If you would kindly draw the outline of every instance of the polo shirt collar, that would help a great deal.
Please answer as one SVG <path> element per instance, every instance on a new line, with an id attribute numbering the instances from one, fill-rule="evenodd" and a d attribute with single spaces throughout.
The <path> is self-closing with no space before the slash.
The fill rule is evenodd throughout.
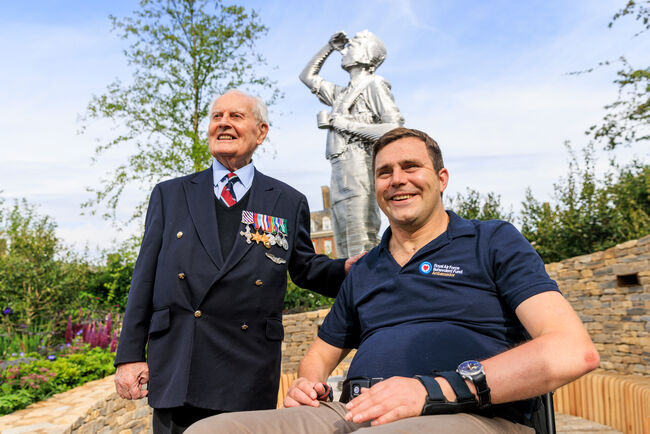
<path id="1" fill-rule="evenodd" d="M 450 210 L 446 210 L 449 217 L 449 221 L 446 231 L 439 235 L 435 240 L 431 240 L 428 244 L 421 249 L 426 249 L 433 244 L 437 244 L 441 242 L 446 243 L 450 239 L 454 239 L 463 236 L 474 236 L 476 233 L 475 228 L 471 221 L 460 217 L 457 214 Z M 389 243 L 392 233 L 390 225 L 385 231 L 378 247 L 380 251 L 389 251 Z"/>

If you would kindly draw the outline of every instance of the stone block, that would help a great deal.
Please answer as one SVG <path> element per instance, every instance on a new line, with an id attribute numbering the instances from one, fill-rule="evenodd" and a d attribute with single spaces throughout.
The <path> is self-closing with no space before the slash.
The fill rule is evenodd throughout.
<path id="1" fill-rule="evenodd" d="M 147 406 L 147 407 L 138 408 L 134 413 L 134 417 L 137 419 L 147 419 L 152 417 L 152 410 L 151 408 Z"/>
<path id="2" fill-rule="evenodd" d="M 134 415 L 133 412 L 128 412 L 120 416 L 115 419 L 115 422 L 117 426 L 124 426 L 126 425 L 134 419 Z"/>

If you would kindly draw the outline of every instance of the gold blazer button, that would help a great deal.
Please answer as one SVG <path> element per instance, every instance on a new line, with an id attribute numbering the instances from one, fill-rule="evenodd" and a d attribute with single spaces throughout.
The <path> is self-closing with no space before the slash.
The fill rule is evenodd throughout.
<path id="1" fill-rule="evenodd" d="M 186 279 L 185 278 L 185 274 L 183 273 L 178 273 L 178 275 L 177 275 L 180 280 Z"/>
<path id="2" fill-rule="evenodd" d="M 255 281 L 255 285 L 258 286 L 262 286 L 263 282 L 263 281 L 258 279 L 258 280 Z"/>
<path id="3" fill-rule="evenodd" d="M 182 238 L 183 234 L 182 230 L 181 232 L 180 230 L 176 235 L 178 239 Z"/>
<path id="4" fill-rule="evenodd" d="M 200 318 L 202 316 L 202 312 L 200 310 L 196 310 L 194 313 L 194 317 L 196 318 Z"/>
<path id="5" fill-rule="evenodd" d="M 241 325 L 241 329 L 242 331 L 246 331 L 247 330 L 249 326 L 245 323 Z"/>

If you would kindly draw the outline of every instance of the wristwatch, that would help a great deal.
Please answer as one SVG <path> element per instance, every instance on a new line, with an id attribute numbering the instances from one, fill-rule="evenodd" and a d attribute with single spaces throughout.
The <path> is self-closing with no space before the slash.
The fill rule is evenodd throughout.
<path id="1" fill-rule="evenodd" d="M 490 389 L 488 386 L 482 364 L 480 362 L 473 360 L 469 360 L 461 363 L 455 371 L 464 379 L 470 380 L 475 386 L 478 397 L 478 407 L 481 409 L 490 405 Z"/>

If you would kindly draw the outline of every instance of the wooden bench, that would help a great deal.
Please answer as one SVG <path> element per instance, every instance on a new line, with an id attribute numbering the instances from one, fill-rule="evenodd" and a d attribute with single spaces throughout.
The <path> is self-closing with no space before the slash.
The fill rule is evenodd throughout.
<path id="1" fill-rule="evenodd" d="M 650 377 L 618 374 L 599 370 L 588 374 L 575 381 L 556 390 L 554 396 L 554 408 L 557 413 L 569 414 L 600 423 L 621 431 L 627 434 L 639 434 L 650 433 Z"/>

